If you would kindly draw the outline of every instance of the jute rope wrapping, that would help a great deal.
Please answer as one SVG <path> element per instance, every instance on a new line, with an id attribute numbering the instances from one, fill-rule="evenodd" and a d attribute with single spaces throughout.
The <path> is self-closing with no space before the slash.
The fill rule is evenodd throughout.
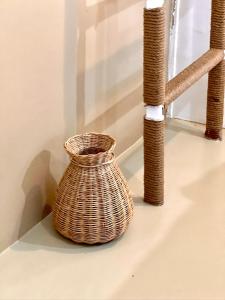
<path id="1" fill-rule="evenodd" d="M 166 66 L 165 43 L 165 13 L 164 8 L 153 9 L 144 11 L 144 102 L 148 105 L 153 106 L 164 105 L 165 111 L 167 106 L 205 74 L 209 72 L 208 87 L 207 118 L 206 133 L 206 137 L 213 139 L 221 139 L 221 135 L 223 122 L 224 100 L 225 68 L 224 54 L 225 44 L 225 0 L 212 0 L 211 35 L 210 50 L 208 51 L 169 82 L 165 83 Z M 164 121 L 159 122 L 145 119 L 144 125 L 144 198 L 146 202 L 157 205 L 163 204 L 164 180 Z"/>
<path id="2" fill-rule="evenodd" d="M 125 179 L 121 173 L 117 164 L 114 158 L 113 149 L 114 151 L 115 142 L 112 138 L 106 135 L 90 133 L 73 137 L 68 140 L 65 145 L 66 150 L 71 157 L 71 161 L 58 187 L 57 197 L 54 209 L 54 224 L 57 231 L 66 237 L 76 242 L 89 244 L 104 243 L 109 241 L 122 235 L 127 228 L 133 214 L 133 202 Z"/>
<path id="3" fill-rule="evenodd" d="M 164 201 L 164 132 L 165 122 L 157 122 L 149 120 L 144 120 L 144 163 L 145 167 L 144 172 L 144 201 L 154 205 L 162 205 Z"/>
<path id="4" fill-rule="evenodd" d="M 225 62 L 223 61 L 209 72 L 208 87 L 207 115 L 206 136 L 211 139 L 222 139 L 223 114 L 224 108 L 224 100 L 225 66 Z M 225 0 L 212 0 L 211 30 L 210 47 L 225 50 Z"/>
<path id="5" fill-rule="evenodd" d="M 200 79 L 204 74 L 206 74 L 222 61 L 224 57 L 224 51 L 217 49 L 211 49 L 205 53 L 198 59 L 172 79 L 167 83 L 166 88 L 166 96 L 165 105 L 167 106 L 171 103 L 187 89 Z"/>
<path id="6" fill-rule="evenodd" d="M 166 46 L 165 42 L 166 38 L 165 27 L 165 8 L 163 7 L 161 8 L 152 9 L 150 10 L 144 9 L 144 80 L 144 100 L 145 104 L 153 105 L 157 105 L 164 104 L 165 97 L 166 73 Z"/>
<path id="7" fill-rule="evenodd" d="M 164 104 L 165 99 L 166 71 L 166 50 L 165 11 L 164 7 L 158 8 L 149 10 L 145 9 L 144 12 L 144 103 L 150 105 L 159 105 Z M 154 205 L 162 205 L 164 200 L 164 133 L 165 121 L 159 121 L 144 120 L 144 199 L 145 201 Z"/>

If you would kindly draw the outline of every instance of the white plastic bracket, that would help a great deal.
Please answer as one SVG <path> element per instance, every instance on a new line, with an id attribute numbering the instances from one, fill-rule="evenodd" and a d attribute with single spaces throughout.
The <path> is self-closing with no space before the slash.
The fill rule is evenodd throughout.
<path id="1" fill-rule="evenodd" d="M 163 121 L 165 117 L 164 116 L 164 106 L 162 105 L 155 106 L 147 105 L 145 107 L 145 118 L 146 120 L 150 120 L 160 122 L 158 121 Z"/>
<path id="2" fill-rule="evenodd" d="M 164 4 L 165 0 L 146 0 L 146 6 L 145 4 L 146 9 L 152 9 L 162 7 Z"/>

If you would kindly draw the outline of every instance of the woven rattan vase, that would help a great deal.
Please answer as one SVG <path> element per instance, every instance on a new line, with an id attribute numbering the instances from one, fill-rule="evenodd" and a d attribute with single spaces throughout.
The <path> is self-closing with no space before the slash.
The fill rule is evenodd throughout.
<path id="1" fill-rule="evenodd" d="M 113 152 L 115 145 L 115 141 L 110 136 L 101 134 L 89 133 L 91 134 L 78 135 L 71 138 L 65 143 L 66 150 L 71 157 L 71 161 L 59 185 L 54 211 L 54 225 L 57 231 L 66 237 L 78 243 L 94 244 L 99 243 L 105 243 L 122 235 L 127 228 L 133 213 L 133 204 L 127 184 L 114 158 Z"/>

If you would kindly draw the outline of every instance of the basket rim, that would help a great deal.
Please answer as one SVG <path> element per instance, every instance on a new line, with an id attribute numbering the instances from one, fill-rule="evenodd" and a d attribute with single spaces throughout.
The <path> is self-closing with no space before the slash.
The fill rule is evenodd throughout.
<path id="1" fill-rule="evenodd" d="M 68 154 L 73 156 L 85 158 L 92 157 L 96 157 L 101 156 L 105 154 L 113 152 L 114 149 L 116 145 L 116 143 L 115 139 L 111 136 L 107 134 L 105 134 L 94 132 L 89 132 L 85 133 L 79 134 L 69 137 L 64 144 L 64 147 Z M 103 151 L 95 154 L 82 154 L 76 153 L 72 151 L 70 146 L 71 142 L 75 140 L 77 138 L 83 137 L 87 136 L 98 136 L 105 137 L 112 142 L 108 150 Z"/>

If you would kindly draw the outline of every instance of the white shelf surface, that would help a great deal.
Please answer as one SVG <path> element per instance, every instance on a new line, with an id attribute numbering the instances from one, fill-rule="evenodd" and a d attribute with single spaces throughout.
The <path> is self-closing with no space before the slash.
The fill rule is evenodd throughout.
<path id="1" fill-rule="evenodd" d="M 111 299 L 120 300 L 126 299 L 145 300 L 225 300 L 225 142 L 212 142 L 203 138 L 204 126 L 174 120 L 169 122 L 167 129 L 167 135 L 165 160 L 166 166 L 166 178 L 165 205 L 161 207 L 154 207 L 146 204 L 142 201 L 143 193 L 143 171 L 142 140 L 136 144 L 120 157 L 120 164 L 134 194 L 135 208 L 135 215 L 132 223 L 124 236 L 119 239 L 107 244 L 99 246 L 87 246 L 77 245 L 63 238 L 54 231 L 50 216 L 30 230 L 26 235 L 0 255 L 0 300 L 48 299 L 101 300 Z"/>

